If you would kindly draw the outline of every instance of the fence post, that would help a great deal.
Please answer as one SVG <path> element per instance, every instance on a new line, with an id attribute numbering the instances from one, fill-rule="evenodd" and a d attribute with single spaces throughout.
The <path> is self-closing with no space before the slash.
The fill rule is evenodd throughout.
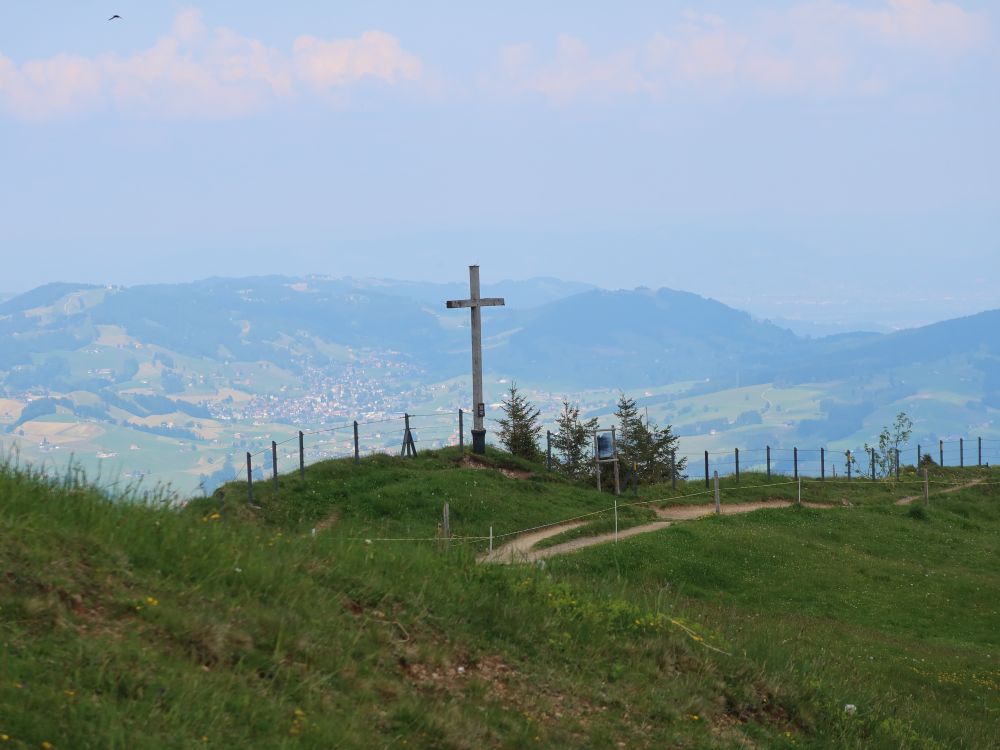
<path id="1" fill-rule="evenodd" d="M 638 493 L 638 483 L 637 466 L 637 462 L 632 462 L 632 481 L 633 497 L 637 497 Z"/>
<path id="2" fill-rule="evenodd" d="M 924 468 L 923 472 L 924 486 L 923 485 L 924 503 L 925 507 L 929 506 L 929 486 L 928 469 Z"/>
<path id="3" fill-rule="evenodd" d="M 704 463 L 705 481 L 705 485 L 707 489 L 710 486 L 709 469 L 709 453 L 706 449 L 704 452 Z"/>
<path id="4" fill-rule="evenodd" d="M 447 546 L 448 541 L 450 538 L 450 520 L 449 505 L 446 501 L 443 506 L 442 529 L 442 535 Z"/>
<path id="5" fill-rule="evenodd" d="M 719 480 L 718 471 L 714 471 L 714 491 L 715 511 L 716 515 L 721 515 L 721 506 L 720 497 Z"/>
<path id="6" fill-rule="evenodd" d="M 939 440 L 939 465 L 944 468 L 943 447 L 943 440 Z"/>
<path id="7" fill-rule="evenodd" d="M 612 442 L 614 462 L 613 462 L 615 490 L 614 492 L 615 496 L 620 495 L 620 481 L 619 460 L 617 448 L 616 431 L 616 427 L 612 426 L 611 430 L 612 436 Z"/>
<path id="8" fill-rule="evenodd" d="M 964 468 L 964 438 L 960 437 L 959 441 L 960 453 L 960 468 Z"/>
<path id="9" fill-rule="evenodd" d="M 615 541 L 617 544 L 618 538 L 618 521 L 617 498 L 617 494 L 614 499 L 614 510 L 615 532 Z"/>
<path id="10" fill-rule="evenodd" d="M 354 420 L 353 425 L 354 451 L 354 460 L 355 464 L 358 464 L 360 459 L 359 448 L 359 441 L 358 424 L 357 420 Z"/>
<path id="11" fill-rule="evenodd" d="M 770 446 L 766 446 L 766 470 L 768 481 L 771 477 L 771 450 Z"/>
<path id="12" fill-rule="evenodd" d="M 919 443 L 917 446 L 917 460 L 915 464 L 915 468 L 919 473 L 919 469 L 921 462 L 921 447 Z"/>
<path id="13" fill-rule="evenodd" d="M 735 447 L 735 472 L 736 482 L 739 483 L 740 481 L 740 470 L 739 453 L 739 449 Z"/>
<path id="14" fill-rule="evenodd" d="M 253 489 L 252 466 L 252 456 L 249 450 L 246 454 L 247 480 L 248 486 L 248 505 L 253 505 Z"/>
<path id="15" fill-rule="evenodd" d="M 278 476 L 277 453 L 277 446 L 276 442 L 272 440 L 272 462 L 273 484 L 276 491 L 278 488 Z"/>
<path id="16" fill-rule="evenodd" d="M 981 467 L 982 465 L 982 439 L 980 436 L 978 439 L 978 466 Z"/>
<path id="17" fill-rule="evenodd" d="M 797 505 L 801 506 L 802 500 L 801 496 L 802 482 L 801 477 L 797 477 Z"/>
<path id="18" fill-rule="evenodd" d="M 820 457 L 821 465 L 821 475 L 820 480 L 825 482 L 825 448 L 821 447 L 820 451 L 821 455 Z"/>
<path id="19" fill-rule="evenodd" d="M 299 430 L 299 454 L 300 474 L 300 478 L 304 480 L 305 476 L 304 446 L 304 433 Z"/>
<path id="20" fill-rule="evenodd" d="M 847 481 L 850 482 L 852 477 L 852 459 L 853 457 L 851 451 L 847 451 Z"/>
<path id="21" fill-rule="evenodd" d="M 871 480 L 875 482 L 875 449 L 871 447 L 870 451 L 871 473 Z"/>
<path id="22" fill-rule="evenodd" d="M 493 526 L 489 526 L 489 552 L 492 553 L 493 549 Z"/>
<path id="23" fill-rule="evenodd" d="M 672 490 L 676 490 L 676 478 L 677 473 L 676 466 L 676 449 L 671 450 L 671 484 Z"/>
<path id="24" fill-rule="evenodd" d="M 793 478 L 797 480 L 798 478 L 798 464 L 797 447 L 793 447 Z"/>
<path id="25" fill-rule="evenodd" d="M 464 416 L 463 409 L 459 408 L 458 413 L 459 446 L 460 450 L 460 454 L 464 455 Z"/>
<path id="26" fill-rule="evenodd" d="M 546 452 L 547 470 L 552 472 L 552 461 L 551 438 L 551 431 L 547 429 L 546 434 Z"/>

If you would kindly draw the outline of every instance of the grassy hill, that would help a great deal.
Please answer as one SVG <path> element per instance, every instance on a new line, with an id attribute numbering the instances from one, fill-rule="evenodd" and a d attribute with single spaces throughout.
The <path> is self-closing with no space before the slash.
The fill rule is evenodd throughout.
<path id="1" fill-rule="evenodd" d="M 1000 618 L 997 607 L 1000 507 L 994 483 L 935 497 L 929 510 L 893 506 L 898 488 L 862 482 L 822 490 L 854 505 L 840 510 L 789 509 L 688 523 L 528 568 L 477 564 L 491 524 L 498 535 L 608 507 L 610 498 L 497 454 L 476 466 L 447 450 L 407 460 L 332 461 L 309 467 L 305 483 L 294 477 L 255 486 L 256 509 L 246 507 L 245 485 L 227 485 L 216 496 L 176 509 L 102 497 L 75 474 L 54 482 L 8 466 L 0 468 L 0 636 L 0 733 L 12 747 L 99 748 L 279 747 L 988 747 L 995 744 L 1000 695 Z M 447 546 L 436 538 L 442 503 L 449 502 L 454 540 Z M 621 524 L 639 523 L 650 514 L 644 505 L 621 510 Z M 939 472 L 936 482 L 960 481 L 954 472 Z M 996 483 L 1000 473 L 981 471 L 979 478 Z M 786 489 L 757 487 L 755 497 Z"/>

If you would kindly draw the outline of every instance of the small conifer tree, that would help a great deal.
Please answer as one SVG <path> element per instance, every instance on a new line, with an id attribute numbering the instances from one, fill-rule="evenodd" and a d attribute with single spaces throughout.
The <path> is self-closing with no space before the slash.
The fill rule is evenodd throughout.
<path id="1" fill-rule="evenodd" d="M 574 479 L 582 479 L 593 475 L 592 454 L 593 431 L 598 428 L 598 419 L 580 420 L 579 407 L 564 401 L 562 411 L 557 420 L 558 430 L 552 441 L 557 460 L 556 464 L 557 470 Z"/>
<path id="2" fill-rule="evenodd" d="M 537 459 L 539 455 L 538 440 L 541 429 L 540 418 L 540 410 L 534 408 L 527 398 L 519 393 L 516 384 L 512 382 L 508 394 L 504 397 L 501 408 L 505 416 L 499 420 L 500 428 L 498 435 L 501 445 L 513 455 L 529 459 Z"/>
<path id="3" fill-rule="evenodd" d="M 674 461 L 679 440 L 673 433 L 670 425 L 662 428 L 641 417 L 635 401 L 623 393 L 620 397 L 615 415 L 618 419 L 619 434 L 617 438 L 619 453 L 628 471 L 635 463 L 638 476 L 642 481 L 649 483 L 668 481 L 671 476 L 671 467 L 677 478 L 683 478 L 687 459 L 682 457 Z"/>

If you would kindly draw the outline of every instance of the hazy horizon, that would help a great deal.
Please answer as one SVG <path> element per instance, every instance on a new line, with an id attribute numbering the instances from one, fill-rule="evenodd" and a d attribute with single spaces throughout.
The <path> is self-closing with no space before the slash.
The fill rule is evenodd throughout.
<path id="1" fill-rule="evenodd" d="M 611 12 L 567 3 L 510 3 L 501 9 L 387 2 L 336 8 L 310 1 L 291 8 L 229 0 L 155 5 L 122 0 L 115 23 L 86 4 L 55 2 L 0 7 L 0 153 L 7 177 L 0 186 L 3 292 L 21 292 L 55 279 L 124 284 L 266 274 L 398 277 L 420 281 L 463 281 L 468 263 L 480 262 L 485 279 L 554 277 L 612 288 L 665 287 L 695 292 L 766 317 L 908 326 L 1000 307 L 1000 148 L 1000 60 L 996 6 L 983 0 L 778 0 L 766 3 L 630 3 Z"/>

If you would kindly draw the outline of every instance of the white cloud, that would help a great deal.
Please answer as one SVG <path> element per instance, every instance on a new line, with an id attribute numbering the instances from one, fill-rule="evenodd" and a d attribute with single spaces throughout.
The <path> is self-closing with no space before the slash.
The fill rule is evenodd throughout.
<path id="1" fill-rule="evenodd" d="M 507 84 L 518 90 L 535 92 L 558 101 L 571 99 L 583 93 L 598 94 L 635 93 L 652 90 L 652 85 L 638 69 L 634 52 L 628 50 L 602 57 L 593 57 L 584 43 L 575 37 L 563 35 L 558 38 L 556 57 L 551 63 L 536 67 L 532 65 L 532 50 L 526 45 L 513 45 L 501 51 L 503 75 Z"/>
<path id="2" fill-rule="evenodd" d="M 883 69 L 885 61 L 910 54 L 940 62 L 981 48 L 991 37 L 986 17 L 964 10 L 955 3 L 930 0 L 884 0 L 877 8 L 862 7 L 832 0 L 810 0 L 777 12 L 761 13 L 744 25 L 734 26 L 719 16 L 686 12 L 671 30 L 654 34 L 645 45 L 594 59 L 580 40 L 560 37 L 553 61 L 536 63 L 533 49 L 523 44 L 502 49 L 500 70 L 508 90 L 539 92 L 558 102 L 585 95 L 659 93 L 673 86 L 693 86 L 727 90 L 751 89 L 782 95 L 847 91 L 874 94 L 892 85 Z"/>
<path id="3" fill-rule="evenodd" d="M 389 83 L 394 83 L 399 80 L 414 81 L 421 77 L 422 63 L 418 57 L 403 50 L 397 38 L 385 32 L 372 31 L 366 32 L 356 39 L 319 40 L 311 36 L 300 36 L 294 41 L 293 48 L 296 73 L 300 79 L 320 89 L 349 85 L 366 77 L 381 79 Z"/>
<path id="4" fill-rule="evenodd" d="M 18 64 L 0 54 L 0 107 L 26 119 L 43 119 L 109 106 L 125 111 L 184 117 L 228 117 L 255 111 L 305 90 L 313 93 L 345 88 L 367 78 L 391 84 L 420 79 L 422 68 L 420 58 L 403 50 L 395 36 L 379 31 L 366 32 L 357 38 L 324 40 L 309 36 L 298 37 L 288 55 L 226 28 L 207 29 L 198 10 L 188 9 L 177 14 L 170 32 L 144 51 L 128 56 L 109 54 L 87 57 L 62 55 Z"/>

